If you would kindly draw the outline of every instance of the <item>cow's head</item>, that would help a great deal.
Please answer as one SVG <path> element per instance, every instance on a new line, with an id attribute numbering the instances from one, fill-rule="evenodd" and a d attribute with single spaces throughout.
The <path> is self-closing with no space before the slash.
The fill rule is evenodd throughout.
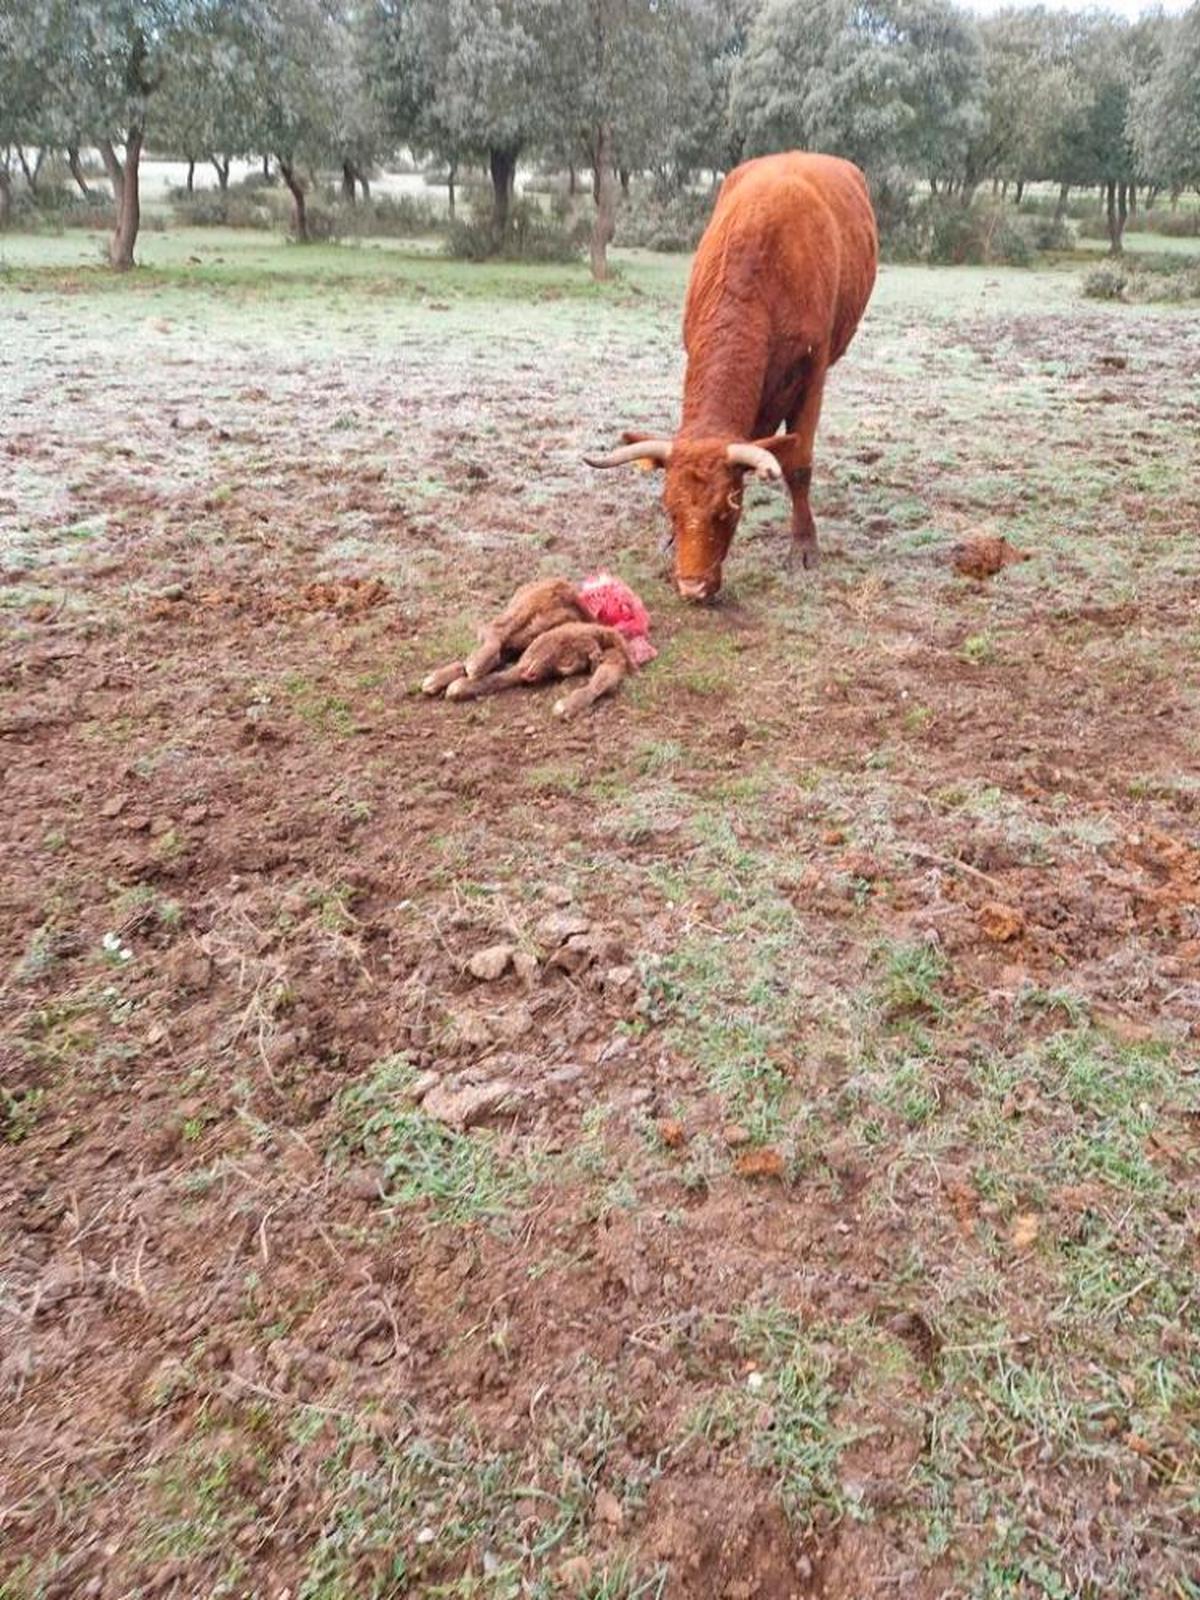
<path id="1" fill-rule="evenodd" d="M 744 482 L 747 471 L 767 481 L 779 481 L 784 474 L 777 453 L 794 441 L 791 435 L 776 436 L 753 443 L 715 438 L 673 440 L 627 433 L 623 445 L 604 457 L 584 457 L 590 466 L 605 468 L 635 462 L 665 471 L 664 503 L 671 521 L 675 558 L 675 583 L 682 598 L 696 602 L 713 598 L 721 587 L 723 565 L 741 513 Z"/>

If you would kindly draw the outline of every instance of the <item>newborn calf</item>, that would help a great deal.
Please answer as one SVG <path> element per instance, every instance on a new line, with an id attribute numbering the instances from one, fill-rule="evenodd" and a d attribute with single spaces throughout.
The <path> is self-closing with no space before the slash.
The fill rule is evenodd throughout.
<path id="1" fill-rule="evenodd" d="M 451 681 L 446 692 L 447 698 L 457 700 L 471 699 L 519 685 L 529 685 L 591 673 L 587 683 L 554 703 L 554 714 L 567 719 L 615 689 L 634 666 L 626 641 L 616 629 L 589 622 L 567 622 L 553 628 L 532 641 L 514 665 L 476 678 L 464 676 Z"/>
<path id="2" fill-rule="evenodd" d="M 520 684 L 531 684 L 591 673 L 588 683 L 555 703 L 554 712 L 568 718 L 615 688 L 631 669 L 653 658 L 656 652 L 648 641 L 649 618 L 637 596 L 620 580 L 601 572 L 578 586 L 562 579 L 541 580 L 520 587 L 499 617 L 479 628 L 479 647 L 463 662 L 452 662 L 429 674 L 422 683 L 423 692 L 457 700 L 474 698 Z M 496 671 L 502 661 L 512 662 L 516 663 Z"/>

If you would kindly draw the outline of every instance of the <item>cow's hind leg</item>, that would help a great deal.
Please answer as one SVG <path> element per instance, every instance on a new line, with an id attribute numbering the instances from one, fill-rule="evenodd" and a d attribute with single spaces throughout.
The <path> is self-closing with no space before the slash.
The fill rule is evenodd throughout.
<path id="1" fill-rule="evenodd" d="M 553 709 L 555 715 L 567 721 L 603 696 L 613 692 L 629 672 L 629 663 L 623 651 L 611 650 L 605 653 L 586 684 L 574 690 L 556 702 Z"/>
<path id="2" fill-rule="evenodd" d="M 817 366 L 811 372 L 802 395 L 788 420 L 788 431 L 795 436 L 795 443 L 780 458 L 792 499 L 792 555 L 806 568 L 816 567 L 819 559 L 817 531 L 809 502 L 815 438 L 820 415 L 825 377 L 825 366 Z"/>

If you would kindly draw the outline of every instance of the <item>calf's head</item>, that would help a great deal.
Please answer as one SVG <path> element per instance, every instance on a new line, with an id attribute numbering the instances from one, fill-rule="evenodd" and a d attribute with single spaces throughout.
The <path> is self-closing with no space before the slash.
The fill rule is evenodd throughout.
<path id="1" fill-rule="evenodd" d="M 724 563 L 741 514 L 745 475 L 750 472 L 767 481 L 779 481 L 784 475 L 777 453 L 793 441 L 790 435 L 775 436 L 753 443 L 714 438 L 672 440 L 626 433 L 624 444 L 604 457 L 584 457 L 588 464 L 603 469 L 635 462 L 665 471 L 664 502 L 671 522 L 676 588 L 683 599 L 701 601 L 715 597 L 721 586 Z"/>

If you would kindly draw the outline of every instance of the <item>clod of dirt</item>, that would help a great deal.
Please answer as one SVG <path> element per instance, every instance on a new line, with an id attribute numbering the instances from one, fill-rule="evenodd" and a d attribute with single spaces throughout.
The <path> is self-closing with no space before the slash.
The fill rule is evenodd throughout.
<path id="1" fill-rule="evenodd" d="M 467 1086 L 457 1090 L 440 1085 L 426 1095 L 422 1108 L 425 1114 L 456 1129 L 461 1130 L 481 1124 L 499 1110 L 519 1101 L 527 1093 L 508 1080 L 497 1080 L 493 1083 Z"/>
<path id="2" fill-rule="evenodd" d="M 550 951 L 557 950 L 574 937 L 587 934 L 591 928 L 591 920 L 576 913 L 559 910 L 548 914 L 537 923 L 534 931 L 537 942 Z"/>
<path id="3" fill-rule="evenodd" d="M 764 1147 L 756 1150 L 747 1151 L 738 1158 L 735 1164 L 735 1169 L 739 1176 L 752 1179 L 767 1178 L 782 1178 L 785 1168 L 785 1164 L 782 1155 L 772 1147 Z"/>
<path id="4" fill-rule="evenodd" d="M 508 969 L 515 953 L 514 947 L 508 944 L 497 944 L 476 952 L 468 961 L 468 971 L 477 979 L 483 982 L 493 982 L 501 978 Z"/>
<path id="5" fill-rule="evenodd" d="M 550 965 L 572 975 L 580 973 L 594 960 L 595 952 L 592 940 L 587 934 L 577 934 L 570 937 L 550 958 Z"/>
<path id="6" fill-rule="evenodd" d="M 954 568 L 960 575 L 981 581 L 993 576 L 1006 566 L 1031 559 L 1031 553 L 1018 550 L 1009 544 L 1004 537 L 978 537 L 953 545 L 950 553 Z"/>
<path id="7" fill-rule="evenodd" d="M 749 1131 L 740 1124 L 728 1124 L 723 1130 L 723 1137 L 726 1145 L 732 1148 L 738 1148 L 747 1144 L 750 1139 Z"/>
<path id="8" fill-rule="evenodd" d="M 1036 1213 L 1024 1213 L 1016 1216 L 1010 1235 L 1010 1241 L 1014 1249 L 1021 1251 L 1028 1250 L 1037 1240 L 1040 1230 L 1040 1219 Z"/>
<path id="9" fill-rule="evenodd" d="M 663 1119 L 657 1125 L 657 1131 L 664 1146 L 670 1149 L 676 1149 L 682 1147 L 686 1141 L 686 1133 L 683 1125 L 680 1121 L 672 1119 Z"/>
<path id="10" fill-rule="evenodd" d="M 563 1562 L 558 1571 L 558 1582 L 561 1587 L 572 1592 L 580 1592 L 590 1583 L 592 1575 L 592 1564 L 588 1557 L 580 1555 L 570 1558 Z"/>
<path id="11" fill-rule="evenodd" d="M 1106 353 L 1098 356 L 1098 364 L 1103 367 L 1115 370 L 1125 370 L 1129 364 L 1126 356 L 1113 353 Z"/>
<path id="12" fill-rule="evenodd" d="M 614 1529 L 620 1529 L 624 1524 L 625 1518 L 623 1509 L 618 1499 L 610 1490 L 602 1488 L 597 1491 L 594 1504 L 595 1520 Z"/>
<path id="13" fill-rule="evenodd" d="M 1007 943 L 1019 937 L 1025 930 L 1025 918 L 1020 910 L 1000 902 L 988 902 L 979 909 L 978 918 L 980 929 L 988 939 L 997 943 Z"/>

